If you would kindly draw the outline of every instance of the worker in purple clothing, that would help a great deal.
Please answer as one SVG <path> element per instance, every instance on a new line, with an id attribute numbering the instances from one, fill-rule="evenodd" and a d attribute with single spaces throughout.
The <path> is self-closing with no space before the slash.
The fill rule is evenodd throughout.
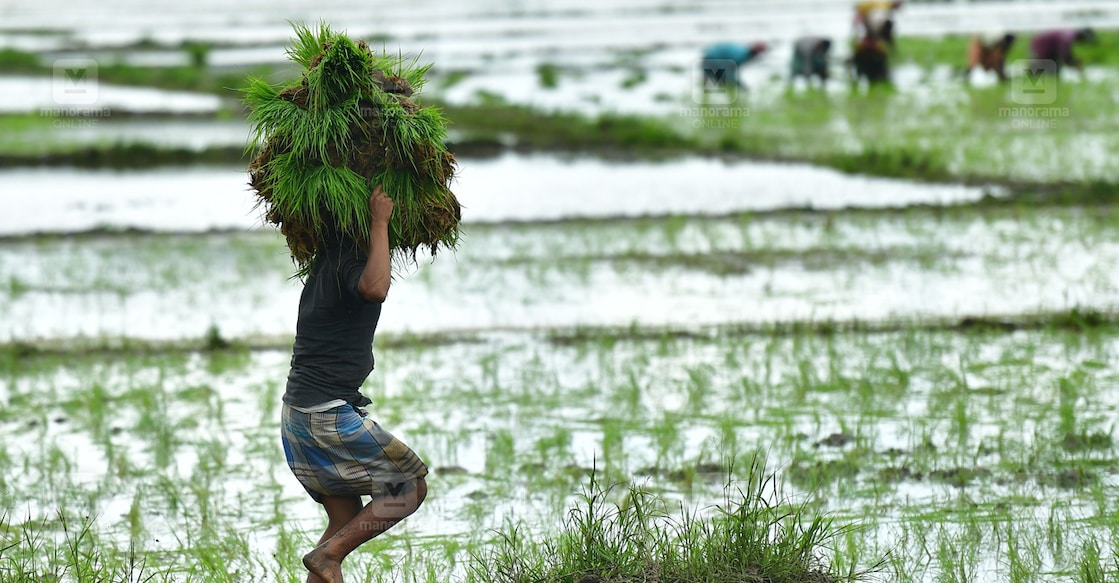
<path id="1" fill-rule="evenodd" d="M 738 74 L 738 68 L 757 58 L 768 50 L 768 46 L 762 42 L 758 42 L 748 45 L 727 42 L 711 45 L 704 50 L 701 66 L 704 76 L 704 84 L 708 86 L 721 87 L 744 87 Z"/>
<path id="2" fill-rule="evenodd" d="M 1058 75 L 1063 66 L 1068 65 L 1083 73 L 1083 64 L 1073 53 L 1074 45 L 1078 43 L 1088 43 L 1096 41 L 1096 35 L 1090 27 L 1076 30 L 1069 29 L 1048 31 L 1039 34 L 1032 39 L 1030 47 L 1031 58 L 1038 60 L 1049 60 L 1055 62 Z"/>

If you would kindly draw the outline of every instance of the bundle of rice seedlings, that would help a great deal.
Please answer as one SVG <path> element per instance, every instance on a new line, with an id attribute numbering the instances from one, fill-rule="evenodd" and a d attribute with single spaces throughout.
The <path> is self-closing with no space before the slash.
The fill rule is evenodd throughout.
<path id="1" fill-rule="evenodd" d="M 264 145 L 250 165 L 250 183 L 266 221 L 281 229 L 300 275 L 307 273 L 317 253 L 331 237 L 351 237 L 363 250 L 368 246 L 370 215 L 368 200 L 373 187 L 380 184 L 395 204 L 388 230 L 393 263 L 415 262 L 417 250 L 426 249 L 433 257 L 442 248 L 454 248 L 458 241 L 461 208 L 449 186 L 456 168 L 455 158 L 444 147 L 447 121 L 438 108 L 420 105 L 410 97 L 424 85 L 424 77 L 430 66 L 418 66 L 397 56 L 375 54 L 364 41 L 355 41 L 321 23 L 316 30 L 297 24 L 288 57 L 303 69 L 301 81 L 277 85 L 252 77 L 243 92 L 255 143 Z"/>

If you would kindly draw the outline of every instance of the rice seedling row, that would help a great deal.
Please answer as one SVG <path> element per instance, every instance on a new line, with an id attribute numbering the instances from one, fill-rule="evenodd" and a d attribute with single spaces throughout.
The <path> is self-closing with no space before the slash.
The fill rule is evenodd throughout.
<path id="1" fill-rule="evenodd" d="M 721 500 L 724 485 L 760 451 L 790 492 L 820 516 L 834 516 L 855 531 L 834 554 L 841 563 L 867 568 L 886 556 L 904 581 L 938 580 L 955 564 L 995 580 L 1024 580 L 1007 574 L 1006 564 L 1022 559 L 1024 571 L 1049 573 L 1044 580 L 1075 580 L 1091 542 L 1111 540 L 1115 456 L 1111 415 L 1119 404 L 1109 392 L 1118 343 L 1112 328 L 1022 332 L 933 332 L 743 335 L 715 330 L 707 337 L 670 335 L 642 340 L 620 331 L 585 335 L 576 341 L 531 334 L 485 334 L 470 342 L 434 347 L 407 343 L 378 348 L 379 369 L 367 389 L 374 398 L 373 415 L 399 431 L 433 465 L 433 498 L 426 515 L 360 556 L 371 561 L 402 560 L 385 577 L 443 571 L 464 572 L 471 550 L 485 547 L 494 530 L 516 526 L 544 536 L 555 532 L 592 470 L 604 484 L 636 482 L 665 498 L 702 508 Z M 278 397 L 287 365 L 287 351 L 104 356 L 8 357 L 3 368 L 3 431 L 27 437 L 2 448 L 4 506 L 14 523 L 56 536 L 58 510 L 90 517 L 99 549 L 120 558 L 131 543 L 159 568 L 181 575 L 208 552 L 228 555 L 214 572 L 274 573 L 309 542 L 322 517 L 286 473 L 277 438 Z M 932 561 L 924 553 L 929 546 L 952 545 Z M 1096 565 L 1110 573 L 1115 568 L 1104 552 Z M 273 556 L 290 543 L 289 557 Z"/>

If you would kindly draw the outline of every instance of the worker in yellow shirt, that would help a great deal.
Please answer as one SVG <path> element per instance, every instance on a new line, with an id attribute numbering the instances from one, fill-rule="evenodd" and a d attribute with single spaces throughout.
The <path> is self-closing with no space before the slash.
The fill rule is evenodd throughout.
<path id="1" fill-rule="evenodd" d="M 858 42 L 867 39 L 884 41 L 891 50 L 894 46 L 894 13 L 902 7 L 903 1 L 864 1 L 855 3 L 855 37 Z"/>

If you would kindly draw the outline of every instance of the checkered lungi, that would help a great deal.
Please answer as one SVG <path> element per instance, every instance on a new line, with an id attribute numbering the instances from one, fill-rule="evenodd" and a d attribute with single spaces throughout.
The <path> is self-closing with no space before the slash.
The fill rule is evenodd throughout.
<path id="1" fill-rule="evenodd" d="M 406 445 L 367 416 L 365 410 L 352 405 L 344 405 L 320 413 L 303 413 L 284 404 L 282 411 L 282 440 L 288 464 L 293 473 L 314 500 L 321 503 L 323 496 L 395 496 L 414 488 L 415 481 L 426 476 L 428 469 L 421 459 Z"/>

